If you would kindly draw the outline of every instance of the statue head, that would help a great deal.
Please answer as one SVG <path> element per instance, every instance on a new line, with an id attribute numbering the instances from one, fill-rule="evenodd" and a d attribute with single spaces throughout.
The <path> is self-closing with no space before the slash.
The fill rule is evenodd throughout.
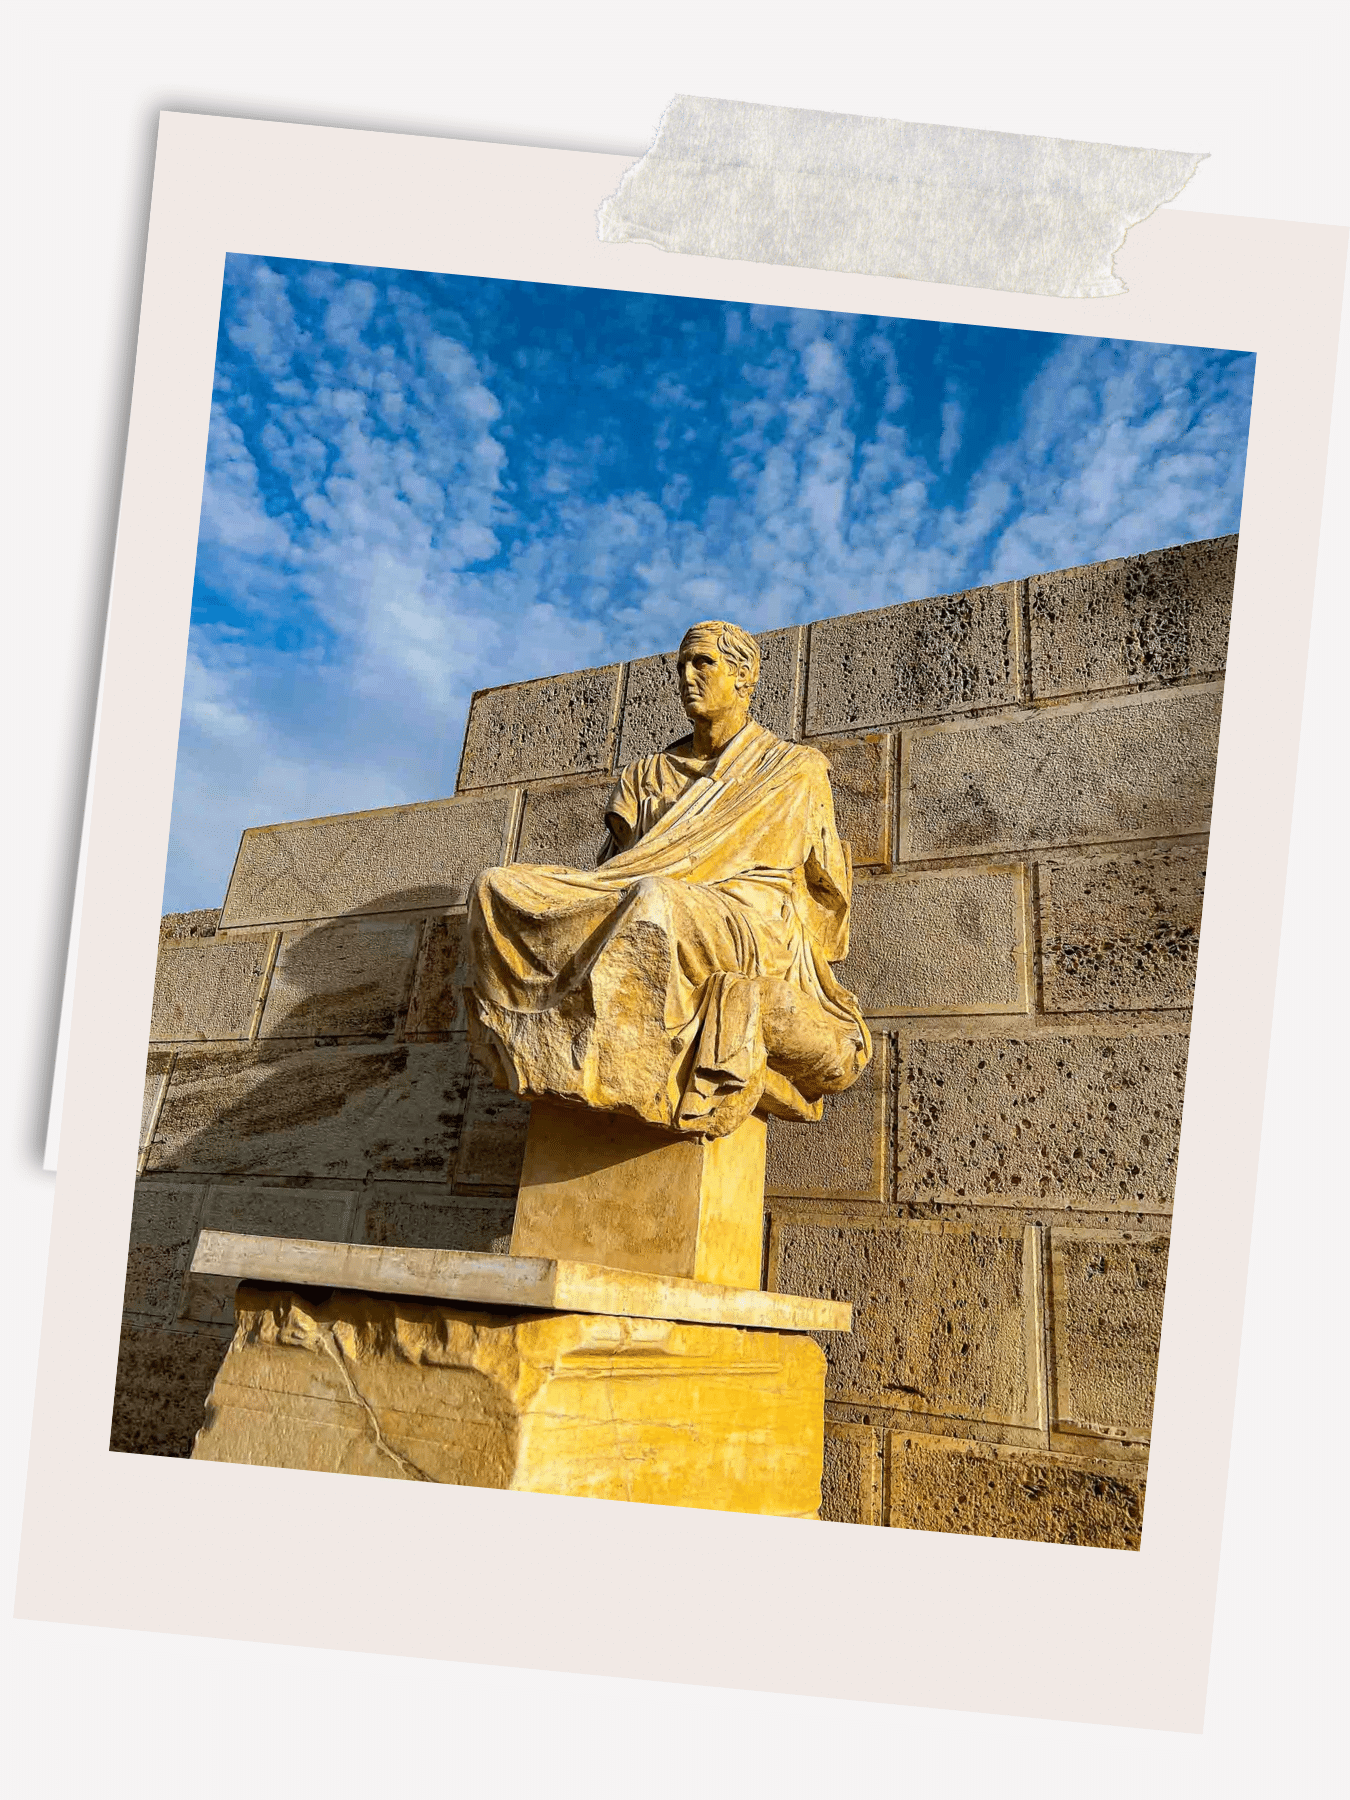
<path id="1" fill-rule="evenodd" d="M 691 626 L 684 634 L 676 659 L 682 707 L 691 721 L 711 720 L 727 713 L 748 714 L 751 697 L 759 678 L 760 652 L 754 637 L 736 624 L 724 621 L 702 621 Z"/>

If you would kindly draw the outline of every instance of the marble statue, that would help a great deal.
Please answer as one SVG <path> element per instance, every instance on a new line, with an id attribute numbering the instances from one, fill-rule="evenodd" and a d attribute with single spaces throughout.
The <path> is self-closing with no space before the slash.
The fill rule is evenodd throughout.
<path id="1" fill-rule="evenodd" d="M 835 978 L 830 965 L 847 955 L 851 874 L 849 851 L 836 832 L 828 762 L 817 750 L 780 739 L 749 717 L 760 657 L 753 637 L 735 624 L 710 620 L 690 627 L 677 654 L 680 696 L 693 731 L 661 753 L 624 769 L 607 805 L 605 839 L 596 871 L 519 864 L 490 868 L 476 882 L 469 907 L 465 996 L 471 1044 L 499 1086 L 532 1101 L 573 1103 L 706 1140 L 724 1138 L 756 1114 L 818 1120 L 824 1094 L 848 1088 L 868 1063 L 872 1044 L 857 1001 Z"/>

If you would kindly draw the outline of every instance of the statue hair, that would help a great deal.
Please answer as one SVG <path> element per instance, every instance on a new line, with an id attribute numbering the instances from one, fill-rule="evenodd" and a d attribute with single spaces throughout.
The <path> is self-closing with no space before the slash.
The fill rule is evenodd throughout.
<path id="1" fill-rule="evenodd" d="M 727 621 L 709 620 L 695 623 L 688 628 L 681 642 L 681 648 L 697 633 L 715 634 L 718 649 L 722 656 L 739 671 L 744 671 L 747 677 L 745 686 L 747 694 L 753 692 L 758 682 L 761 662 L 759 647 L 754 637 L 739 625 Z"/>

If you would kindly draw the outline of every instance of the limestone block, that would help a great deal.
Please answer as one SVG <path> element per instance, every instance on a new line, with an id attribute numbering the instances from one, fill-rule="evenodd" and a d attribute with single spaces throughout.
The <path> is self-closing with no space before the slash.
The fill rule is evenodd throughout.
<path id="1" fill-rule="evenodd" d="M 1207 851 L 1199 847 L 1040 864 L 1039 877 L 1044 1005 L 1051 1012 L 1189 1007 L 1193 1000 Z"/>
<path id="2" fill-rule="evenodd" d="M 195 1433 L 203 1421 L 205 1403 L 232 1339 L 229 1328 L 197 1324 L 174 1326 L 127 1324 L 121 1336 L 109 1447 L 114 1452 L 189 1457 Z"/>
<path id="3" fill-rule="evenodd" d="M 249 1036 L 271 962 L 272 934 L 234 939 L 160 939 L 150 1029 L 150 1041 L 162 1043 L 208 1040 L 240 1040 Z"/>
<path id="4" fill-rule="evenodd" d="M 850 847 L 854 867 L 888 864 L 891 854 L 892 771 L 895 755 L 894 741 L 890 733 L 870 733 L 860 736 L 820 740 L 811 745 L 829 759 L 837 827 L 840 836 Z"/>
<path id="5" fill-rule="evenodd" d="M 436 801 L 249 829 L 242 836 L 224 907 L 221 928 L 301 922 L 344 914 L 411 911 L 463 905 L 473 880 L 485 867 L 501 862 L 507 853 L 515 806 L 514 789 L 504 793 Z"/>
<path id="6" fill-rule="evenodd" d="M 605 830 L 604 809 L 615 784 L 613 778 L 607 775 L 601 781 L 578 781 L 564 785 L 530 790 L 525 794 L 520 835 L 514 861 L 521 863 L 595 869 Z"/>
<path id="7" fill-rule="evenodd" d="M 1028 589 L 1032 691 L 1038 698 L 1078 694 L 1104 688 L 1157 683 L 1222 672 L 1225 664 L 1238 541 L 1235 535 L 1032 577 Z"/>
<path id="8" fill-rule="evenodd" d="M 1021 865 L 874 877 L 854 882 L 848 958 L 839 965 L 841 979 L 857 994 L 865 1014 L 974 1014 L 1028 1012 L 1030 987 L 1026 924 L 1026 875 Z"/>
<path id="9" fill-rule="evenodd" d="M 622 664 L 616 664 L 478 691 L 471 702 L 457 787 L 459 791 L 610 769 L 618 713 Z"/>
<path id="10" fill-rule="evenodd" d="M 465 914 L 445 914 L 425 920 L 404 1030 L 405 1037 L 410 1040 L 440 1040 L 450 1033 L 465 1030 L 465 1015 L 462 994 L 456 985 L 456 976 L 462 955 Z"/>
<path id="11" fill-rule="evenodd" d="M 818 1513 L 823 1439 L 823 1357 L 805 1336 L 569 1313 L 542 1316 L 360 1294 L 249 1285 L 240 1289 L 237 1332 L 217 1381 L 192 1455 L 204 1459 L 809 1518 Z"/>
<path id="12" fill-rule="evenodd" d="M 821 1516 L 825 1520 L 870 1525 L 880 1524 L 881 1483 L 875 1430 L 869 1426 L 826 1422 L 825 1426 Z"/>
<path id="13" fill-rule="evenodd" d="M 446 1198 L 428 1199 L 436 1191 L 425 1184 L 403 1184 L 380 1182 L 368 1189 L 356 1240 L 375 1245 L 508 1254 L 514 1213 L 513 1200 L 490 1205 L 471 1204 Z"/>
<path id="14" fill-rule="evenodd" d="M 1055 1422 L 1060 1430 L 1100 1433 L 1147 1441 L 1154 1399 L 1168 1250 L 1167 1235 L 1053 1228 L 1049 1288 Z"/>
<path id="15" fill-rule="evenodd" d="M 1187 1036 L 1181 1032 L 1158 1035 L 1041 1035 L 1019 1038 L 900 1038 L 897 1199 L 958 1199 L 1017 1205 L 1163 1211 L 1171 1207 L 1185 1080 Z"/>
<path id="16" fill-rule="evenodd" d="M 1018 696 L 1018 584 L 1005 583 L 952 595 L 913 601 L 817 622 L 810 629 L 805 730 L 808 738 L 1017 702 Z"/>
<path id="17" fill-rule="evenodd" d="M 914 1222 L 866 1225 L 837 1218 L 819 1223 L 775 1216 L 771 1236 L 769 1288 L 852 1303 L 853 1331 L 824 1341 L 830 1365 L 828 1392 L 831 1400 L 902 1406 L 909 1411 L 1042 1424 L 1044 1408 L 1038 1343 L 1041 1329 L 1039 1257 L 1034 1231 Z"/>
<path id="18" fill-rule="evenodd" d="M 1209 828 L 1221 695 L 1213 688 L 1189 689 L 1080 707 L 1060 707 L 1001 720 L 921 729 L 905 735 L 901 773 L 901 856 L 925 857 L 1195 833 Z"/>
<path id="19" fill-rule="evenodd" d="M 458 1127 L 469 1078 L 467 1046 L 461 1038 L 442 1044 L 351 1045 L 331 1048 L 275 1044 L 188 1049 L 180 1053 L 170 1079 L 147 1167 L 161 1170 L 362 1179 L 369 1174 L 446 1182 L 457 1147 Z"/>
<path id="20" fill-rule="evenodd" d="M 406 917 L 398 919 L 338 919 L 283 933 L 260 1027 L 260 1038 L 391 1037 L 404 1021 L 419 943 L 420 920 Z"/>
<path id="21" fill-rule="evenodd" d="M 155 1127 L 168 1077 L 176 1057 L 174 1051 L 151 1049 L 148 1055 L 144 1083 L 139 1143 L 143 1154 L 146 1150 Z"/>
<path id="22" fill-rule="evenodd" d="M 659 1129 L 620 1114 L 536 1100 L 532 1105 L 511 1245 L 513 1256 L 565 1259 L 737 1287 L 760 1287 L 765 1168 L 765 1122 L 754 1116 L 726 1136 L 707 1140 Z"/>
<path id="23" fill-rule="evenodd" d="M 142 1319 L 172 1320 L 179 1310 L 185 1277 L 197 1231 L 200 1210 L 206 1190 L 201 1184 L 168 1184 L 139 1181 L 134 1195 L 123 1312 Z"/>
<path id="24" fill-rule="evenodd" d="M 511 1093 L 496 1089 L 484 1068 L 475 1062 L 463 1119 L 453 1183 L 457 1190 L 515 1193 L 519 1189 L 531 1108 Z"/>
<path id="25" fill-rule="evenodd" d="M 355 1200 L 352 1190 L 310 1187 L 216 1182 L 208 1189 L 199 1213 L 201 1230 L 343 1241 L 347 1237 Z M 182 1318 L 233 1327 L 236 1278 L 193 1271 L 187 1275 L 182 1305 Z"/>
<path id="26" fill-rule="evenodd" d="M 887 1119 L 891 1046 L 884 1033 L 873 1038 L 873 1058 L 853 1086 L 841 1093 L 825 1096 L 822 1120 L 814 1124 L 770 1118 L 767 1131 L 765 1190 L 770 1195 L 818 1199 L 880 1201 L 886 1197 L 889 1151 Z"/>
<path id="27" fill-rule="evenodd" d="M 616 767 L 620 769 L 645 756 L 659 752 L 689 733 L 690 725 L 679 701 L 675 650 L 663 655 L 640 659 L 629 664 Z M 804 628 L 796 626 L 756 634 L 761 656 L 761 671 L 752 706 L 752 715 L 763 727 L 788 740 L 795 738 Z"/>
<path id="28" fill-rule="evenodd" d="M 987 1443 L 924 1434 L 892 1432 L 888 1434 L 889 1484 L 888 1524 L 912 1529 L 1135 1550 L 1140 1547 L 1145 1481 L 1141 1468 Z"/>
<path id="29" fill-rule="evenodd" d="M 221 909 L 217 908 L 164 914 L 160 924 L 160 944 L 172 941 L 194 941 L 213 937 L 220 923 Z"/>

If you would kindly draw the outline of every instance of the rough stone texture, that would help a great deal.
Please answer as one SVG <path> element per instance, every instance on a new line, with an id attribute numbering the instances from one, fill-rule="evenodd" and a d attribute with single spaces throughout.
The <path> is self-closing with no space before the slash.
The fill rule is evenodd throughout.
<path id="1" fill-rule="evenodd" d="M 1207 852 L 1201 847 L 1041 864 L 1039 878 L 1044 1004 L 1052 1012 L 1189 1007 L 1193 999 Z"/>
<path id="2" fill-rule="evenodd" d="M 1147 1440 L 1151 1428 L 1168 1250 L 1166 1235 L 1053 1229 L 1049 1289 L 1056 1423 L 1060 1430 L 1099 1432 Z"/>
<path id="3" fill-rule="evenodd" d="M 897 1198 L 960 1199 L 1100 1209 L 1164 1210 L 1172 1205 L 1188 1038 L 1178 1034 L 1140 1036 L 1052 1035 L 1018 1039 L 901 1039 Z"/>
<path id="4" fill-rule="evenodd" d="M 195 941 L 213 937 L 220 923 L 221 909 L 217 908 L 164 914 L 161 919 L 159 931 L 160 943 Z"/>
<path id="5" fill-rule="evenodd" d="M 619 664 L 479 691 L 471 703 L 457 787 L 459 791 L 610 769 L 623 665 Z"/>
<path id="6" fill-rule="evenodd" d="M 164 1184 L 139 1181 L 134 1196 L 123 1310 L 131 1316 L 168 1322 L 176 1316 L 181 1302 L 182 1286 L 194 1244 L 205 1188 L 200 1184 Z"/>
<path id="7" fill-rule="evenodd" d="M 1064 696 L 1105 688 L 1156 683 L 1222 672 L 1225 665 L 1238 542 L 1236 535 L 1033 577 L 1028 584 L 1032 689 L 1036 698 Z"/>
<path id="8" fill-rule="evenodd" d="M 151 1042 L 163 1042 L 244 1039 L 249 1035 L 270 953 L 270 934 L 242 939 L 162 939 L 157 962 L 150 1030 Z"/>
<path id="9" fill-rule="evenodd" d="M 1026 1012 L 1029 1006 L 1025 922 L 1025 874 L 1021 867 L 874 877 L 854 882 L 849 956 L 839 966 L 840 976 L 868 1014 L 914 1014 Z"/>
<path id="10" fill-rule="evenodd" d="M 872 1061 L 852 1087 L 841 1093 L 825 1096 L 822 1120 L 813 1124 L 772 1118 L 768 1122 L 765 1188 L 768 1195 L 837 1200 L 881 1201 L 885 1198 L 888 1175 L 887 1095 L 893 1058 L 889 1038 L 879 1033 L 874 1036 Z"/>
<path id="11" fill-rule="evenodd" d="M 474 1251 L 508 1254 L 514 1211 L 514 1202 L 491 1206 L 471 1205 L 446 1199 L 429 1200 L 414 1187 L 381 1182 L 368 1191 L 357 1240 L 383 1246 Z"/>
<path id="12" fill-rule="evenodd" d="M 440 1044 L 353 1045 L 334 1048 L 295 1047 L 283 1044 L 195 1049 L 181 1052 L 172 1074 L 148 1164 L 149 1169 L 348 1178 L 372 1175 L 446 1181 L 457 1149 L 458 1127 L 469 1076 L 467 1048 L 462 1039 Z"/>
<path id="13" fill-rule="evenodd" d="M 925 1434 L 889 1433 L 889 1525 L 915 1529 L 1134 1550 L 1139 1549 L 1145 1485 L 1142 1470 L 1056 1454 Z"/>
<path id="14" fill-rule="evenodd" d="M 880 1524 L 880 1487 L 875 1431 L 870 1427 L 826 1422 L 825 1429 L 821 1516 L 825 1520 L 870 1525 Z"/>
<path id="15" fill-rule="evenodd" d="M 936 727 L 907 734 L 901 793 L 902 856 L 921 857 L 1194 833 L 1209 828 L 1221 695 L 1203 687 L 1084 708 L 1068 707 L 954 728 Z"/>
<path id="16" fill-rule="evenodd" d="M 139 1143 L 141 1151 L 145 1152 L 154 1122 L 162 1088 L 174 1060 L 174 1051 L 152 1049 L 148 1052 L 143 1093 Z"/>
<path id="17" fill-rule="evenodd" d="M 533 790 L 525 795 L 520 837 L 514 860 L 520 863 L 594 869 L 605 833 L 604 810 L 615 783 L 609 776 L 598 782 L 578 782 L 559 787 Z"/>
<path id="18" fill-rule="evenodd" d="M 217 1183 L 208 1188 L 199 1219 L 200 1229 L 336 1242 L 347 1241 L 354 1201 L 351 1191 L 288 1186 Z M 188 1271 L 184 1285 L 180 1316 L 205 1323 L 233 1326 L 236 1279 Z"/>
<path id="19" fill-rule="evenodd" d="M 206 1400 L 233 1336 L 229 1329 L 190 1323 L 179 1327 L 127 1325 L 121 1339 L 109 1448 L 118 1452 L 186 1457 L 191 1454 L 194 1436 L 204 1421 Z"/>
<path id="20" fill-rule="evenodd" d="M 465 1016 L 462 995 L 454 983 L 462 952 L 465 914 L 451 914 L 426 920 L 423 926 L 419 955 L 404 1030 L 405 1038 L 438 1040 L 453 1032 L 465 1030 Z"/>
<path id="21" fill-rule="evenodd" d="M 807 736 L 844 732 L 1016 702 L 1018 695 L 1017 644 L 1018 617 L 1017 584 L 1006 584 L 819 621 L 811 626 L 805 728 Z"/>
<path id="22" fill-rule="evenodd" d="M 680 705 L 675 664 L 675 650 L 663 655 L 640 659 L 629 664 L 616 767 L 620 769 L 642 757 L 659 752 L 689 733 L 690 724 Z M 790 627 L 757 634 L 761 657 L 761 669 L 751 714 L 763 727 L 788 740 L 796 737 L 799 673 L 805 628 Z"/>
<path id="23" fill-rule="evenodd" d="M 821 1337 L 830 1364 L 828 1398 L 902 1406 L 911 1411 L 1036 1423 L 1043 1412 L 1034 1339 L 1040 1328 L 1033 1245 L 1020 1227 L 1005 1233 L 970 1226 L 922 1223 L 870 1226 L 840 1221 L 819 1224 L 774 1218 L 769 1286 L 779 1291 L 850 1302 L 854 1308 L 852 1332 Z"/>
<path id="24" fill-rule="evenodd" d="M 420 920 L 398 919 L 338 919 L 284 934 L 258 1035 L 262 1038 L 384 1037 L 392 1035 L 404 1020 L 419 942 Z"/>
<path id="25" fill-rule="evenodd" d="M 840 837 L 849 844 L 854 867 L 889 863 L 891 855 L 892 771 L 895 756 L 894 740 L 889 733 L 870 733 L 864 736 L 819 740 L 812 745 L 829 759 L 837 826 Z"/>
<path id="26" fill-rule="evenodd" d="M 340 914 L 408 911 L 463 905 L 474 876 L 504 858 L 514 807 L 514 791 L 466 799 L 453 799 L 250 829 L 243 834 L 224 907 L 222 928 L 330 919 Z"/>
<path id="27" fill-rule="evenodd" d="M 453 1179 L 456 1189 L 515 1193 L 519 1186 L 531 1107 L 507 1091 L 496 1089 L 485 1069 L 474 1063 Z"/>

